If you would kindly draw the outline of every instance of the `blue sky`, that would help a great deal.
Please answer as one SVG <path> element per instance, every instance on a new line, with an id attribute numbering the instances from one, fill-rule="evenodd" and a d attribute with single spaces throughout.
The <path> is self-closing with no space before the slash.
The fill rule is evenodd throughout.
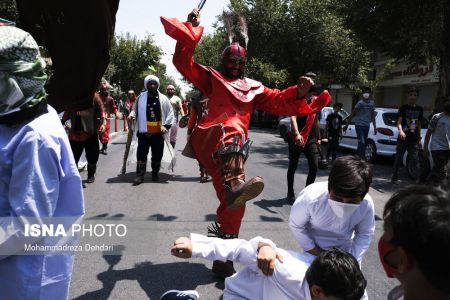
<path id="1" fill-rule="evenodd" d="M 119 34 L 128 32 L 133 35 L 142 38 L 149 34 L 153 35 L 155 42 L 164 51 L 163 63 L 167 64 L 167 71 L 169 75 L 177 79 L 177 82 L 186 93 L 189 88 L 179 80 L 181 76 L 176 70 L 171 62 L 173 52 L 175 48 L 175 41 L 166 35 L 160 21 L 160 16 L 171 17 L 175 17 L 184 21 L 191 10 L 197 6 L 200 0 L 163 0 L 159 1 L 153 0 L 121 0 L 120 2 L 116 23 L 116 33 Z M 227 8 L 230 0 L 207 0 L 205 5 L 202 10 L 202 14 L 201 25 L 205 27 L 205 33 L 212 33 L 213 29 L 212 25 L 216 20 L 216 16 L 222 13 L 223 10 Z"/>

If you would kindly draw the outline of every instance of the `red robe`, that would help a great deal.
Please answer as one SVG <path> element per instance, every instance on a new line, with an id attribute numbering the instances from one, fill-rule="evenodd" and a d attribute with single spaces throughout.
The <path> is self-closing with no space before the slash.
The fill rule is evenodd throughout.
<path id="1" fill-rule="evenodd" d="M 111 96 L 101 96 L 100 94 L 100 99 L 101 99 L 104 106 L 107 114 L 106 125 L 105 131 L 103 133 L 99 132 L 99 139 L 102 144 L 108 144 L 109 140 L 110 124 L 110 119 L 109 121 L 110 114 L 117 114 L 117 107 L 114 100 Z"/>
<path id="2" fill-rule="evenodd" d="M 328 104 L 331 98 L 326 90 L 314 101 L 309 106 L 304 99 L 297 99 L 297 86 L 292 86 L 282 91 L 265 87 L 260 82 L 247 78 L 238 79 L 234 78 L 227 78 L 215 69 L 197 64 L 193 59 L 195 48 L 203 32 L 203 27 L 193 27 L 190 22 L 182 23 L 175 19 L 168 19 L 161 17 L 166 33 L 178 41 L 173 58 L 173 63 L 181 74 L 185 77 L 209 99 L 207 106 L 207 115 L 201 119 L 191 136 L 192 147 L 200 164 L 204 166 L 213 179 L 213 184 L 220 202 L 217 212 L 217 221 L 220 225 L 222 232 L 229 234 L 238 234 L 245 208 L 231 209 L 227 207 L 221 171 L 214 156 L 221 146 L 232 144 L 236 136 L 241 137 L 241 141 L 248 139 L 248 129 L 252 112 L 257 109 L 277 115 L 305 115 L 315 113 Z"/>

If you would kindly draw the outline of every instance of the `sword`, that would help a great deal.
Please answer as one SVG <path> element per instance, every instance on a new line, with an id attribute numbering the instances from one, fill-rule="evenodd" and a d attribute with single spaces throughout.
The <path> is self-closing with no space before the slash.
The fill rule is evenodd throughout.
<path id="1" fill-rule="evenodd" d="M 202 9 L 206 2 L 206 0 L 201 0 L 198 6 L 198 10 L 200 11 Z"/>

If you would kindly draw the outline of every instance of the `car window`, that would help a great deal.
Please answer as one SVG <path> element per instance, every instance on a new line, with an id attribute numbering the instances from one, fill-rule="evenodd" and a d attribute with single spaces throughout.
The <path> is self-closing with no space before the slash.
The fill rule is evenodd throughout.
<path id="1" fill-rule="evenodd" d="M 397 113 L 390 112 L 388 113 L 384 113 L 383 116 L 383 120 L 385 125 L 390 126 L 397 126 Z"/>

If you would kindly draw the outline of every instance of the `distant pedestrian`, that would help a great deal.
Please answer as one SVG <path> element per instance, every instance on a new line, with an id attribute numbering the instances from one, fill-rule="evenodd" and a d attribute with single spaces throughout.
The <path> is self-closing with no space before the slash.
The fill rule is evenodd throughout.
<path id="1" fill-rule="evenodd" d="M 349 117 L 347 119 L 347 123 L 344 127 L 344 131 L 346 131 L 349 123 L 353 120 L 355 125 L 355 129 L 357 137 L 358 142 L 357 149 L 357 155 L 362 159 L 366 159 L 365 154 L 365 150 L 367 143 L 368 136 L 370 128 L 370 124 L 372 121 L 375 136 L 377 134 L 375 118 L 375 106 L 374 101 L 370 100 L 371 92 L 370 88 L 367 87 L 362 90 L 363 94 L 362 93 L 363 99 L 358 101 Z"/>
<path id="2" fill-rule="evenodd" d="M 430 148 L 433 161 L 433 166 L 429 178 L 430 182 L 439 183 L 445 182 L 448 174 L 447 165 L 450 158 L 450 96 L 444 105 L 444 111 L 433 116 L 429 124 L 424 143 L 424 153 L 428 158 L 429 154 L 429 143 L 431 137 L 431 144 Z"/>
<path id="3" fill-rule="evenodd" d="M 64 124 L 67 120 L 71 120 L 71 126 L 68 135 L 74 158 L 77 165 L 84 149 L 86 154 L 88 175 L 87 176 L 87 183 L 92 183 L 95 181 L 95 177 L 99 155 L 98 133 L 100 134 L 106 130 L 106 112 L 102 102 L 98 94 L 96 93 L 93 100 L 93 107 L 79 111 L 65 111 L 62 118 Z"/>
<path id="4" fill-rule="evenodd" d="M 333 106 L 333 113 L 329 114 L 326 119 L 326 129 L 328 138 L 327 161 L 329 161 L 331 156 L 333 163 L 336 158 L 336 153 L 339 147 L 339 142 L 342 137 L 342 129 L 343 119 L 340 113 L 342 107 L 342 103 L 335 103 Z"/>
<path id="5" fill-rule="evenodd" d="M 398 180 L 398 170 L 402 162 L 405 152 L 408 151 L 408 157 L 409 163 L 415 164 L 416 169 L 420 169 L 420 166 L 418 154 L 418 149 L 421 145 L 421 124 L 423 117 L 423 108 L 416 104 L 419 91 L 416 87 L 410 87 L 408 90 L 407 103 L 399 108 L 397 120 L 397 125 L 399 132 L 397 143 L 395 159 L 392 180 L 391 178 L 392 183 L 396 184 Z"/>
<path id="6" fill-rule="evenodd" d="M 164 150 L 164 144 L 165 140 L 164 135 L 167 134 L 174 121 L 172 107 L 168 98 L 163 94 L 159 92 L 160 83 L 159 78 L 153 75 L 148 75 L 144 80 L 145 92 L 141 93 L 135 103 L 129 118 L 135 122 L 135 131 L 138 139 L 137 158 L 137 176 L 132 185 L 138 185 L 144 182 L 144 177 L 146 172 L 148 154 L 151 147 L 151 157 L 152 181 L 158 181 L 160 168 Z"/>
<path id="7" fill-rule="evenodd" d="M 110 87 L 109 83 L 104 79 L 101 80 L 99 91 L 99 95 L 107 114 L 106 123 L 106 127 L 104 131 L 99 133 L 99 139 L 103 147 L 100 149 L 100 153 L 106 155 L 107 153 L 107 148 L 109 141 L 110 126 L 110 122 L 109 118 L 112 114 L 116 118 L 118 118 L 118 112 L 116 104 L 114 100 L 110 95 L 109 91 Z"/>
<path id="8" fill-rule="evenodd" d="M 173 148 L 175 148 L 176 140 L 177 140 L 178 124 L 180 117 L 184 117 L 187 113 L 184 109 L 182 100 L 176 95 L 175 94 L 175 87 L 172 85 L 168 85 L 166 89 L 167 91 L 167 96 L 169 99 L 172 106 L 172 110 L 174 115 L 174 121 L 170 129 L 170 144 L 171 144 Z"/>
<path id="9" fill-rule="evenodd" d="M 135 90 L 129 90 L 127 93 L 126 102 L 125 100 L 125 105 L 124 118 L 128 119 L 127 120 L 127 124 L 130 129 L 131 130 L 132 130 L 131 126 L 130 121 L 128 118 L 134 106 L 134 104 L 136 100 L 136 93 L 133 91 Z"/>

